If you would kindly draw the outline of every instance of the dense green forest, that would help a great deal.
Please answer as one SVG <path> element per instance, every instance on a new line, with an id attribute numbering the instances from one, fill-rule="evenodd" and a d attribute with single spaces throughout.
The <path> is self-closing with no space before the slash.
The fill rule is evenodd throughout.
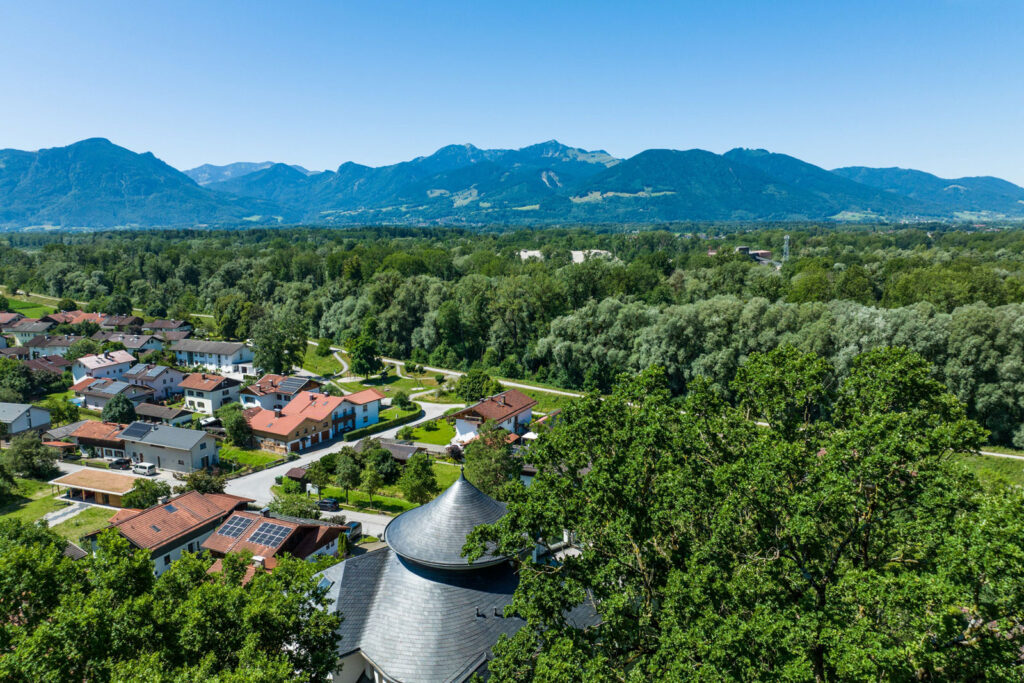
<path id="1" fill-rule="evenodd" d="M 618 372 L 636 373 L 653 364 L 664 367 L 671 392 L 682 396 L 700 375 L 725 399 L 731 396 L 729 382 L 749 354 L 788 344 L 822 355 L 842 377 L 858 353 L 881 346 L 905 346 L 927 358 L 935 372 L 998 443 L 1024 444 L 1024 231 L 976 231 L 938 227 L 894 229 L 890 226 L 826 227 L 786 225 L 746 232 L 736 227 L 681 226 L 679 231 L 600 232 L 583 229 L 472 231 L 456 229 L 320 229 L 11 234 L 0 247 L 0 283 L 10 288 L 87 301 L 96 309 L 123 295 L 149 315 L 209 314 L 196 321 L 212 335 L 246 339 L 267 313 L 303 324 L 309 337 L 343 341 L 362 336 L 371 339 L 382 354 L 453 368 L 481 366 L 505 377 L 531 379 L 568 388 L 607 391 Z M 737 245 L 769 250 L 780 261 L 784 234 L 791 235 L 791 257 L 778 269 L 733 252 Z M 570 250 L 605 249 L 611 255 L 573 264 Z M 520 259 L 523 250 L 539 250 L 544 258 Z"/>

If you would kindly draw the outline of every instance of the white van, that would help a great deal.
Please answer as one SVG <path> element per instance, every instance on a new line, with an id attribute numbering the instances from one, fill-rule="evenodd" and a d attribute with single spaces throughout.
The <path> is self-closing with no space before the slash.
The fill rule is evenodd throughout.
<path id="1" fill-rule="evenodd" d="M 157 474 L 157 469 L 155 465 L 151 463 L 142 462 L 134 464 L 132 469 L 133 473 L 148 476 L 153 476 Z"/>

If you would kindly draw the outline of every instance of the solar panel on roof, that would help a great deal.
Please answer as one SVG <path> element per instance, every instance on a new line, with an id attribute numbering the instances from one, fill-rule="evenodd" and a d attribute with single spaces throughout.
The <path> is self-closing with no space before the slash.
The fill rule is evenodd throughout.
<path id="1" fill-rule="evenodd" d="M 104 390 L 108 393 L 114 394 L 119 393 L 125 389 L 129 386 L 127 383 L 119 381 L 114 381 Z"/>
<path id="2" fill-rule="evenodd" d="M 248 518 L 235 516 L 231 518 L 215 532 L 221 535 L 232 538 L 237 538 L 255 521 Z"/>
<path id="3" fill-rule="evenodd" d="M 279 388 L 282 393 L 293 393 L 301 389 L 305 385 L 306 381 L 305 379 L 293 377 L 289 377 L 280 382 Z"/>
<path id="4" fill-rule="evenodd" d="M 134 422 L 121 433 L 121 438 L 128 437 L 126 438 L 136 439 L 144 437 L 153 428 L 150 424 L 139 422 Z"/>
<path id="5" fill-rule="evenodd" d="M 282 525 L 265 522 L 249 537 L 249 541 L 256 544 L 274 548 L 281 544 L 291 531 L 290 528 Z"/>

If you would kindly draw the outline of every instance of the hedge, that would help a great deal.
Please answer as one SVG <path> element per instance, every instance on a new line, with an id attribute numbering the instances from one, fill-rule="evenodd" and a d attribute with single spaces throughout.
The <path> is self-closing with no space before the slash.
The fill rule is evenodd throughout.
<path id="1" fill-rule="evenodd" d="M 402 426 L 415 421 L 423 417 L 424 413 L 422 408 L 417 412 L 391 420 L 377 423 L 372 425 L 347 432 L 344 436 L 345 441 L 352 441 L 393 428 Z"/>

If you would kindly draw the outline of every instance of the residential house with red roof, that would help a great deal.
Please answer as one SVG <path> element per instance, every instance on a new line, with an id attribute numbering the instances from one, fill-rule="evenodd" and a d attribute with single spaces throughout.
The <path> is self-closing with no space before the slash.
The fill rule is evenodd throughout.
<path id="1" fill-rule="evenodd" d="M 263 450 L 278 453 L 296 452 L 333 439 L 351 430 L 374 424 L 378 421 L 380 402 L 385 396 L 374 388 L 340 397 L 303 390 L 279 410 L 249 409 L 245 413 L 256 440 Z"/>
<path id="2" fill-rule="evenodd" d="M 108 528 L 115 528 L 134 548 L 149 550 L 154 563 L 154 573 L 158 576 L 185 552 L 199 552 L 203 544 L 222 522 L 238 510 L 243 510 L 252 499 L 222 493 L 204 494 L 192 491 L 172 499 L 165 503 L 140 511 L 120 510 L 112 519 Z M 101 530 L 86 536 L 94 543 Z"/>
<path id="3" fill-rule="evenodd" d="M 241 385 L 239 380 L 215 374 L 202 372 L 204 373 L 192 373 L 185 376 L 178 386 L 185 394 L 185 407 L 192 411 L 211 415 L 225 403 L 237 401 Z"/>
<path id="4" fill-rule="evenodd" d="M 201 547 L 218 559 L 210 569 L 211 574 L 221 570 L 220 559 L 229 553 L 248 551 L 253 554 L 253 562 L 244 580 L 249 581 L 256 571 L 272 571 L 281 555 L 287 554 L 299 559 L 312 560 L 321 555 L 336 556 L 339 549 L 339 538 L 344 532 L 345 527 L 340 524 L 274 514 L 265 509 L 259 513 L 247 511 L 237 511 L 231 514 L 217 530 L 206 538 Z"/>
<path id="5" fill-rule="evenodd" d="M 538 402 L 514 388 L 483 399 L 477 403 L 451 415 L 447 419 L 454 422 L 456 434 L 452 441 L 453 443 L 464 444 L 476 438 L 480 426 L 485 422 L 490 421 L 514 435 L 519 436 L 527 431 L 526 427 L 532 421 L 532 409 Z"/>
<path id="6" fill-rule="evenodd" d="M 64 371 L 70 368 L 72 363 L 61 356 L 55 355 L 48 355 L 29 360 L 24 360 L 23 364 L 28 367 L 34 372 L 47 372 L 62 375 Z"/>
<path id="7" fill-rule="evenodd" d="M 111 459 L 125 456 L 125 444 L 120 434 L 127 425 L 115 423 L 86 420 L 81 422 L 67 437 L 82 449 L 90 450 L 97 456 Z"/>

